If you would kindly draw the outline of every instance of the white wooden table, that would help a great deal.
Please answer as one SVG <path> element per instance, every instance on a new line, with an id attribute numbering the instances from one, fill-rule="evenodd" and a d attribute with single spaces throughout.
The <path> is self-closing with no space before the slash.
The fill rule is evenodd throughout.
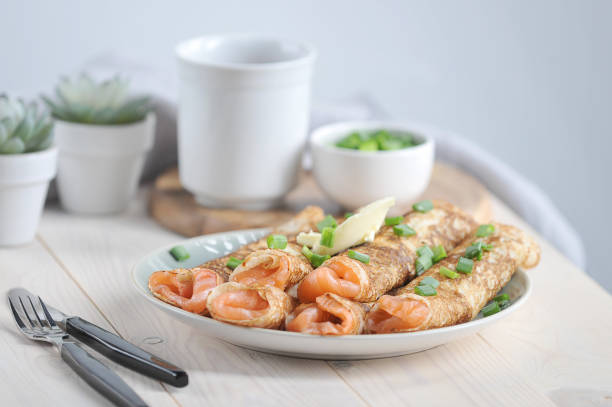
<path id="1" fill-rule="evenodd" d="M 53 205 L 45 210 L 36 240 L 27 246 L 15 248 L 0 248 L 0 285 L 4 291 L 14 286 L 22 286 L 42 296 L 51 304 L 67 312 L 77 314 L 179 365 L 188 371 L 191 383 L 186 388 L 176 389 L 141 376 L 107 361 L 151 406 L 258 405 L 301 406 L 317 405 L 512 406 L 590 406 L 612 405 L 612 296 L 542 239 L 538 239 L 543 248 L 541 265 L 531 272 L 534 284 L 532 296 L 524 307 L 508 318 L 474 336 L 414 355 L 379 360 L 348 362 L 330 362 L 285 358 L 242 349 L 204 336 L 153 308 L 133 290 L 130 279 L 130 268 L 139 258 L 155 248 L 178 241 L 182 238 L 159 227 L 146 214 L 146 188 L 127 213 L 114 217 L 84 217 L 69 215 Z M 60 359 L 54 348 L 29 341 L 19 333 L 5 306 L 0 306 L 0 406 L 32 406 L 43 405 L 70 406 L 109 405 L 106 401 L 79 379 Z M 503 204 L 494 199 L 495 218 L 533 231 Z"/>

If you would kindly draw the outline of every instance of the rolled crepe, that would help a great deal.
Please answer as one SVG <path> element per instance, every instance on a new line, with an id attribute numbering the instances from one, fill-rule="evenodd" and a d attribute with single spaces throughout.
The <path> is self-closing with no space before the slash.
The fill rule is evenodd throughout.
<path id="1" fill-rule="evenodd" d="M 472 320 L 479 312 L 511 278 L 518 267 L 527 268 L 535 267 L 539 263 L 540 251 L 539 246 L 523 232 L 515 227 L 495 223 L 495 233 L 482 239 L 472 234 L 446 258 L 435 265 L 419 277 L 400 289 L 393 295 L 386 295 L 380 298 L 368 314 L 366 322 L 367 331 L 371 333 L 382 333 L 405 332 L 437 328 L 458 324 Z M 482 260 L 474 259 L 472 274 L 459 274 L 456 279 L 450 279 L 440 274 L 440 268 L 445 267 L 454 270 L 459 258 L 464 255 L 466 250 L 476 239 L 494 247 L 489 251 L 483 251 Z M 439 281 L 439 285 L 436 289 L 438 295 L 430 296 L 419 296 L 414 291 L 415 287 L 428 275 Z"/>
<path id="2" fill-rule="evenodd" d="M 275 329 L 279 328 L 293 308 L 293 300 L 283 291 L 273 286 L 250 287 L 234 282 L 230 282 L 219 285 L 208 295 L 207 306 L 211 316 L 217 320 L 241 326 Z"/>
<path id="3" fill-rule="evenodd" d="M 316 228 L 316 224 L 324 218 L 324 212 L 320 207 L 312 206 L 308 206 L 289 221 L 273 229 L 273 234 L 281 234 L 286 236 L 289 242 L 295 242 L 297 235 L 301 232 L 307 232 Z M 231 256 L 240 259 L 245 259 L 248 255 L 257 250 L 267 249 L 267 236 L 259 240 L 246 245 L 231 253 L 222 257 L 204 263 L 199 267 L 205 267 L 213 270 L 224 276 L 227 282 L 233 270 L 226 266 L 226 265 Z"/>
<path id="4" fill-rule="evenodd" d="M 152 274 L 149 279 L 149 288 L 154 296 L 172 305 L 193 313 L 204 315 L 208 315 L 207 304 L 207 299 L 210 292 L 217 286 L 224 282 L 223 277 L 214 271 L 209 269 L 199 267 L 191 269 L 178 269 L 166 271 L 158 271 Z"/>
<path id="5" fill-rule="evenodd" d="M 331 293 L 326 293 L 316 298 L 315 303 L 299 305 L 287 318 L 285 324 L 285 330 L 290 331 L 316 335 L 358 335 L 364 330 L 366 310 L 364 305 L 347 299 Z"/>
<path id="6" fill-rule="evenodd" d="M 258 250 L 248 255 L 242 264 L 235 268 L 229 279 L 232 281 L 251 286 L 272 285 L 282 290 L 284 290 L 300 281 L 304 277 L 314 269 L 307 258 L 301 254 L 299 245 L 289 243 L 286 249 L 281 250 L 277 249 L 268 249 Z"/>
<path id="7" fill-rule="evenodd" d="M 306 276 L 300 283 L 297 290 L 299 300 L 304 303 L 312 303 L 320 295 L 329 292 L 360 302 L 369 302 L 374 301 L 389 290 L 402 285 L 416 276 L 415 263 L 417 256 L 416 250 L 423 245 L 433 246 L 442 245 L 448 252 L 461 242 L 476 226 L 475 220 L 458 208 L 446 202 L 434 200 L 434 208 L 426 213 L 411 212 L 406 215 L 404 223 L 413 228 L 416 232 L 414 236 L 402 237 L 395 235 L 392 226 L 382 226 L 372 242 L 358 246 L 352 249 L 369 256 L 369 263 L 365 264 L 348 256 L 348 250 L 328 260 L 321 266 Z"/>

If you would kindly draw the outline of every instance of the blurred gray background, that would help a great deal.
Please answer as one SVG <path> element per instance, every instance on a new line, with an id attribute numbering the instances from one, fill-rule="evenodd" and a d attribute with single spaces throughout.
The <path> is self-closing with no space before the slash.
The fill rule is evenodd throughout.
<path id="1" fill-rule="evenodd" d="M 334 99 L 361 92 L 369 94 L 393 117 L 428 122 L 460 133 L 482 145 L 541 186 L 580 232 L 587 248 L 587 271 L 608 289 L 612 291 L 612 273 L 606 263 L 612 225 L 606 206 L 611 199 L 612 143 L 612 2 L 608 1 L 376 1 L 180 1 L 114 1 L 39 1 L 3 2 L 0 29 L 0 90 L 23 90 L 37 93 L 41 89 L 49 89 L 61 73 L 72 73 L 85 62 L 104 53 L 118 53 L 174 71 L 173 46 L 180 40 L 207 33 L 258 32 L 311 41 L 320 49 L 314 88 L 314 99 Z"/>

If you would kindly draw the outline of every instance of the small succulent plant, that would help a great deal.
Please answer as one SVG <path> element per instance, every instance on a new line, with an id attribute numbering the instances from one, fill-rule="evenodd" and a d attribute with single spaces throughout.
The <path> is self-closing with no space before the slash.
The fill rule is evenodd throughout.
<path id="1" fill-rule="evenodd" d="M 47 149 L 52 144 L 52 135 L 53 121 L 47 112 L 39 111 L 37 104 L 33 102 L 26 105 L 21 99 L 15 99 L 3 94 L 0 97 L 0 154 L 19 154 L 39 151 Z"/>
<path id="2" fill-rule="evenodd" d="M 43 96 L 43 100 L 47 104 L 53 115 L 57 119 L 75 123 L 108 125 L 119 124 L 127 124 L 143 120 L 151 108 L 149 97 L 131 96 L 128 91 L 129 83 L 126 79 L 116 76 L 108 80 L 97 82 L 88 75 L 84 73 L 72 79 L 64 77 L 55 88 L 56 100 Z"/>

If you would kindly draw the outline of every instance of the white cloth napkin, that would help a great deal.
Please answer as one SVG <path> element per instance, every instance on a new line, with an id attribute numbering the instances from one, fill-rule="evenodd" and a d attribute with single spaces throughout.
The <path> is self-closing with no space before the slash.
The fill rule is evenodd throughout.
<path id="1" fill-rule="evenodd" d="M 584 247 L 579 235 L 550 199 L 540 188 L 499 159 L 466 138 L 448 131 L 430 128 L 436 140 L 436 157 L 468 172 L 477 178 L 492 192 L 506 203 L 544 237 L 578 266 L 585 270 L 586 264 Z M 177 82 L 174 69 L 161 69 L 119 56 L 105 55 L 92 60 L 82 68 L 96 77 L 102 78 L 111 76 L 119 72 L 131 78 L 133 89 L 138 92 L 151 94 L 154 100 L 157 118 L 156 142 L 146 164 L 143 179 L 150 180 L 157 174 L 176 162 L 177 157 L 176 138 L 176 108 Z M 378 119 L 388 117 L 368 95 L 358 94 L 345 99 L 327 102 L 315 102 L 312 110 L 311 121 L 311 128 L 336 121 Z M 307 156 L 304 163 L 307 168 L 310 164 Z"/>

